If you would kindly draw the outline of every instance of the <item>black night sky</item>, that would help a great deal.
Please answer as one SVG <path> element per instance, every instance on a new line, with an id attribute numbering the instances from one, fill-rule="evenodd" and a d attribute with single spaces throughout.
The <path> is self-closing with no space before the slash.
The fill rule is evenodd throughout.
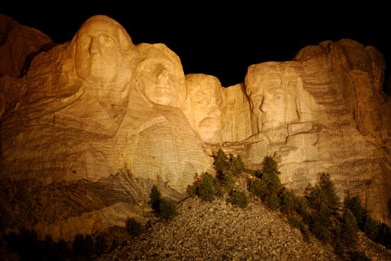
<path id="1" fill-rule="evenodd" d="M 242 82 L 249 65 L 267 61 L 290 61 L 300 49 L 308 45 L 315 45 L 324 40 L 336 41 L 343 38 L 350 38 L 366 45 L 373 45 L 382 52 L 386 60 L 387 67 L 391 67 L 391 44 L 390 29 L 391 25 L 385 4 L 375 5 L 374 0 L 370 4 L 358 2 L 347 3 L 317 2 L 301 4 L 296 2 L 287 4 L 279 2 L 246 1 L 218 4 L 211 1 L 204 3 L 200 1 L 122 1 L 118 4 L 114 1 L 97 1 L 87 4 L 81 1 L 74 3 L 64 1 L 40 4 L 35 1 L 24 3 L 2 1 L 0 5 L 0 13 L 11 16 L 20 23 L 36 28 L 46 34 L 57 43 L 62 43 L 70 40 L 84 21 L 91 16 L 97 14 L 104 14 L 113 18 L 125 27 L 135 44 L 143 42 L 152 43 L 164 43 L 180 57 L 185 73 L 203 73 L 217 76 L 225 87 Z"/>

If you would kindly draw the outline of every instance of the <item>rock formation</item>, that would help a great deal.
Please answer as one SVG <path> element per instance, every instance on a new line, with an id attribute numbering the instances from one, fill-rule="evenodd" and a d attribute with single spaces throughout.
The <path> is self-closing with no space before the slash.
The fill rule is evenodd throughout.
<path id="1" fill-rule="evenodd" d="M 381 54 L 372 46 L 365 47 L 354 40 L 344 39 L 337 42 L 325 41 L 316 46 L 305 47 L 297 54 L 293 61 L 283 62 L 269 62 L 250 66 L 245 81 L 246 90 L 250 99 L 253 118 L 252 126 L 255 133 L 263 136 L 264 141 L 260 146 L 258 140 L 255 147 L 262 146 L 264 153 L 275 153 L 280 158 L 281 178 L 283 183 L 301 193 L 308 183 L 313 184 L 320 172 L 330 172 L 342 198 L 348 190 L 351 195 L 359 195 L 366 206 L 378 220 L 386 221 L 388 217 L 387 203 L 390 185 L 388 143 L 389 145 L 389 99 L 382 91 L 385 65 Z"/>
<path id="2" fill-rule="evenodd" d="M 211 154 L 219 148 L 231 153 L 241 155 L 248 168 L 260 168 L 265 155 L 276 155 L 281 172 L 280 180 L 288 187 L 301 194 L 309 184 L 315 184 L 320 172 L 329 172 L 342 198 L 348 190 L 351 195 L 359 195 L 366 207 L 377 220 L 389 223 L 388 201 L 391 197 L 390 155 L 391 111 L 389 98 L 382 90 L 385 66 L 382 54 L 375 47 L 363 45 L 353 40 L 327 41 L 301 49 L 292 61 L 259 63 L 249 66 L 243 82 L 224 88 L 216 76 L 201 74 L 185 74 L 179 57 L 163 43 L 142 43 L 135 45 L 128 33 L 118 22 L 104 15 L 95 15 L 84 22 L 71 41 L 47 47 L 51 40 L 33 28 L 21 26 L 11 18 L 0 16 L 2 35 L 0 53 L 8 53 L 22 43 L 28 46 L 22 57 L 12 60 L 3 58 L 0 81 L 1 107 L 1 201 L 3 216 L 2 232 L 17 230 L 24 227 L 36 229 L 41 237 L 50 233 L 54 239 L 72 239 L 76 233 L 92 234 L 114 226 L 123 226 L 127 217 L 143 218 L 143 212 L 147 209 L 150 189 L 156 183 L 163 195 L 179 200 L 185 196 L 187 186 L 193 182 L 195 174 L 207 171 L 213 173 Z M 29 41 L 9 41 L 10 29 L 6 28 L 22 28 L 24 33 L 18 35 L 16 30 L 14 38 L 38 35 L 36 45 L 31 45 Z M 36 52 L 30 62 L 22 64 L 32 52 Z"/>

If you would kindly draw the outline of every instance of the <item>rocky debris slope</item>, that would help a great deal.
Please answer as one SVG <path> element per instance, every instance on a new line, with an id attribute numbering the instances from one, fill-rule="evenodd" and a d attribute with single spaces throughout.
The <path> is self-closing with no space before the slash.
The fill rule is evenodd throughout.
<path id="1" fill-rule="evenodd" d="M 197 198 L 187 198 L 178 205 L 178 215 L 173 220 L 166 222 L 158 222 L 152 225 L 147 231 L 137 238 L 130 239 L 112 252 L 100 258 L 101 261 L 108 260 L 329 260 L 341 260 L 334 252 L 331 247 L 322 243 L 311 236 L 310 240 L 306 241 L 299 230 L 290 226 L 282 214 L 268 209 L 258 201 L 253 201 L 244 209 L 228 204 L 223 199 L 217 199 L 212 202 L 204 202 Z M 380 246 L 370 241 L 360 233 L 359 238 L 359 250 L 363 252 L 372 260 L 391 260 L 391 252 Z"/>

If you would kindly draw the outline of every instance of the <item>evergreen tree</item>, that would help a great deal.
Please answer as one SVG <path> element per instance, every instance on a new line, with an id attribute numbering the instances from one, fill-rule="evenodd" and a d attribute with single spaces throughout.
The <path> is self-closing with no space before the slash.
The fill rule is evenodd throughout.
<path id="1" fill-rule="evenodd" d="M 266 183 L 261 179 L 249 179 L 247 185 L 248 183 L 248 190 L 253 194 L 263 200 L 265 199 L 265 198 L 268 194 L 268 188 Z"/>
<path id="2" fill-rule="evenodd" d="M 77 260 L 81 260 L 85 259 L 88 260 L 91 258 L 93 251 L 93 241 L 91 235 L 87 235 L 85 236 L 81 234 L 76 234 L 74 240 L 72 244 L 73 254 L 77 259 Z"/>
<path id="3" fill-rule="evenodd" d="M 234 176 L 236 176 L 243 171 L 244 171 L 244 164 L 240 154 L 235 157 L 234 156 L 231 158 L 231 162 L 230 169 L 232 172 Z"/>
<path id="4" fill-rule="evenodd" d="M 213 163 L 217 178 L 221 180 L 226 172 L 230 167 L 230 162 L 228 158 L 222 149 L 219 149 L 217 153 L 218 154 L 214 156 L 214 161 Z"/>
<path id="5" fill-rule="evenodd" d="M 310 205 L 310 207 L 316 211 L 320 211 L 321 204 L 324 204 L 332 213 L 336 213 L 340 206 L 340 202 L 335 189 L 334 185 L 330 179 L 329 174 L 325 173 L 321 173 L 320 180 L 318 184 L 314 187 L 309 189 L 310 190 L 308 198 Z"/>
<path id="6" fill-rule="evenodd" d="M 157 213 L 161 212 L 160 211 L 161 194 L 156 185 L 153 185 L 151 189 L 150 196 L 150 200 L 149 202 L 153 210 Z"/>
<path id="7" fill-rule="evenodd" d="M 216 190 L 215 188 L 216 184 L 216 180 L 212 175 L 207 172 L 205 172 L 202 177 L 202 179 L 200 185 L 198 189 L 198 193 L 201 199 L 205 201 L 211 201 L 215 198 L 214 197 Z"/>
<path id="8" fill-rule="evenodd" d="M 341 229 L 341 233 L 340 237 L 342 240 L 345 246 L 352 246 L 352 247 L 356 245 L 358 236 L 357 235 L 358 228 L 356 219 L 353 214 L 349 209 L 345 208 L 344 209 L 342 218 Z"/>
<path id="9" fill-rule="evenodd" d="M 105 236 L 101 234 L 99 234 L 96 238 L 95 240 L 94 249 L 97 256 L 101 256 L 103 254 L 107 251 L 108 247 L 107 241 Z"/>
<path id="10" fill-rule="evenodd" d="M 289 214 L 295 211 L 296 205 L 297 207 L 298 202 L 297 198 L 293 191 L 283 188 L 281 193 L 280 196 L 280 207 L 282 212 L 288 214 Z"/>
<path id="11" fill-rule="evenodd" d="M 331 181 L 330 176 L 328 173 L 321 173 L 319 184 L 320 187 L 323 195 L 323 199 L 322 199 L 327 206 L 329 208 L 334 212 L 338 210 L 340 207 L 340 200 L 336 192 L 336 190 L 333 182 Z"/>
<path id="12" fill-rule="evenodd" d="M 310 222 L 309 227 L 311 232 L 320 240 L 324 242 L 330 242 L 331 240 L 331 232 L 329 226 L 331 223 L 331 214 L 330 210 L 326 205 L 326 204 L 321 203 L 320 206 L 319 211 L 312 212 L 310 218 Z"/>
<path id="13" fill-rule="evenodd" d="M 229 190 L 235 185 L 235 181 L 236 181 L 235 177 L 231 170 L 228 170 L 224 175 L 223 180 L 224 178 L 223 183 L 225 184 L 223 184 L 227 190 Z"/>
<path id="14" fill-rule="evenodd" d="M 280 205 L 280 201 L 278 195 L 275 193 L 271 193 L 271 194 L 266 196 L 264 201 L 265 201 L 266 206 L 273 210 L 275 210 L 279 209 Z"/>
<path id="15" fill-rule="evenodd" d="M 265 156 L 262 163 L 262 173 L 271 173 L 280 174 L 280 171 L 278 169 L 278 165 L 277 163 L 272 156 Z"/>
<path id="16" fill-rule="evenodd" d="M 267 195 L 269 196 L 273 194 L 279 195 L 279 194 L 283 188 L 283 187 L 278 176 L 276 172 L 264 172 L 261 179 L 265 184 L 267 188 Z"/>
<path id="17" fill-rule="evenodd" d="M 344 200 L 344 207 L 350 210 L 353 215 L 355 216 L 357 223 L 358 227 L 362 230 L 364 230 L 365 225 L 368 214 L 366 210 L 361 204 L 360 198 L 356 197 L 351 198 L 349 194 Z"/>
<path id="18" fill-rule="evenodd" d="M 143 231 L 143 227 L 141 223 L 137 221 L 134 217 L 130 217 L 132 218 L 127 218 L 125 226 L 128 233 L 133 236 L 139 236 Z"/>

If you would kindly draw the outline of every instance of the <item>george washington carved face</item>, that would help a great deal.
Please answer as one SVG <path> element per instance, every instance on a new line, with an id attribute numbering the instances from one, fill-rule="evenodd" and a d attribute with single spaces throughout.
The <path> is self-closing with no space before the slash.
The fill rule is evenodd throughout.
<path id="1" fill-rule="evenodd" d="M 125 76 L 124 71 L 128 70 L 126 66 L 126 52 L 133 47 L 131 39 L 123 27 L 114 20 L 104 15 L 99 15 L 91 17 L 81 27 L 73 40 L 73 44 L 75 48 L 75 62 L 76 72 L 79 77 L 91 83 L 115 83 L 122 82 Z"/>

